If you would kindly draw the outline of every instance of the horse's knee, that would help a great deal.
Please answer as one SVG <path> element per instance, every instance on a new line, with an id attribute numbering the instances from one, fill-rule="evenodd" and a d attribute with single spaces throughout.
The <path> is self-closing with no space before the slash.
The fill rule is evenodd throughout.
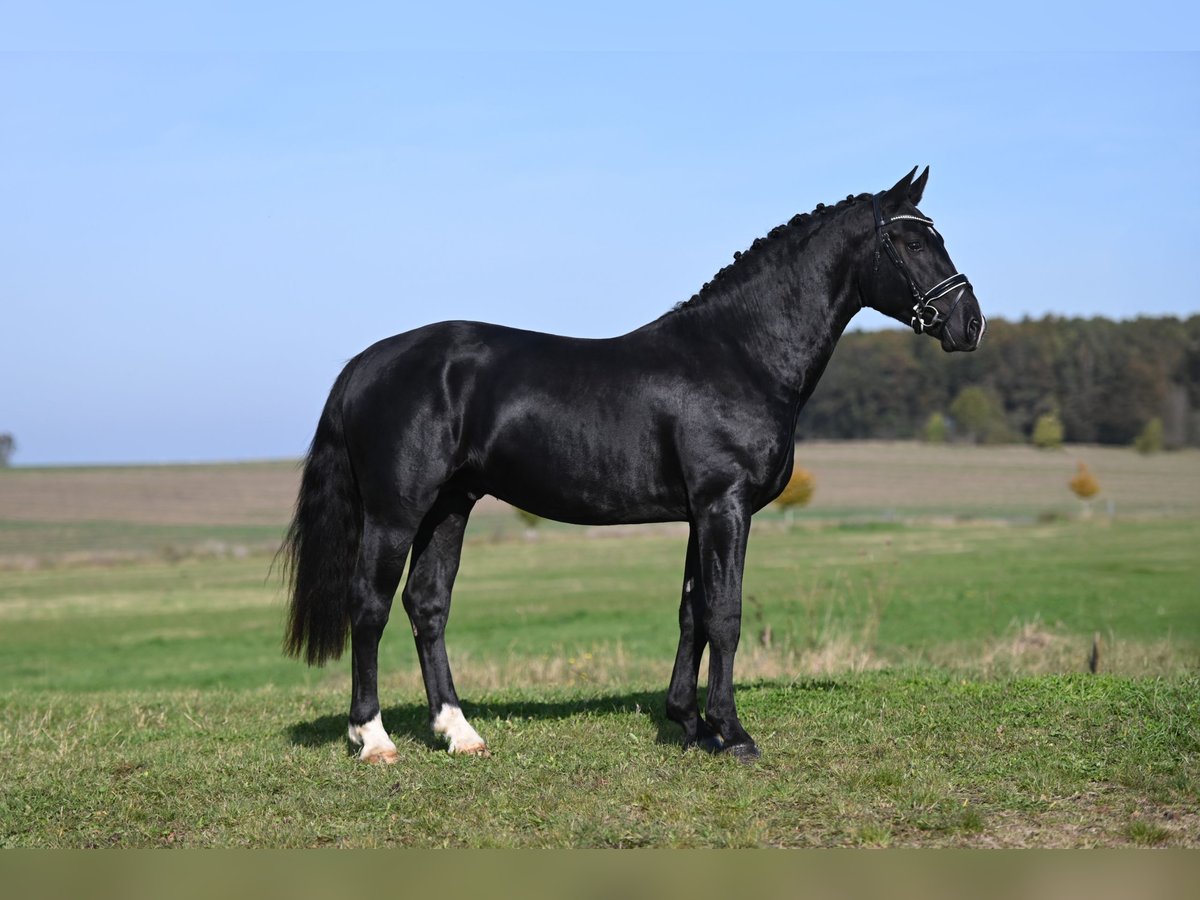
<path id="1" fill-rule="evenodd" d="M 406 589 L 403 596 L 403 603 L 413 628 L 414 636 L 424 641 L 436 641 L 442 637 L 448 617 L 448 603 L 446 598 L 438 595 L 413 591 Z"/>
<path id="2" fill-rule="evenodd" d="M 356 606 L 352 613 L 352 625 L 354 630 L 382 631 L 389 619 L 390 613 L 390 604 L 377 598 L 372 597 L 361 600 Z"/>
<path id="3" fill-rule="evenodd" d="M 706 617 L 705 628 L 710 647 L 715 651 L 732 653 L 736 651 L 740 641 L 741 619 L 740 614 L 713 613 Z"/>

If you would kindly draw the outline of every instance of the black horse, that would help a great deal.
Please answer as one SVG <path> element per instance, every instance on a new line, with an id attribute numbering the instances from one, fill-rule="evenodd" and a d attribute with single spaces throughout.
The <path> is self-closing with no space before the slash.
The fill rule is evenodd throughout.
<path id="1" fill-rule="evenodd" d="M 734 708 L 733 666 L 740 630 L 742 575 L 752 514 L 776 498 L 792 474 L 796 417 L 814 389 L 846 325 L 866 305 L 939 339 L 944 351 L 974 350 L 986 325 L 966 276 L 956 274 L 941 237 L 917 210 L 929 169 L 914 180 L 915 169 L 885 193 L 857 196 L 794 218 L 758 240 L 684 304 L 629 334 L 607 339 L 577 339 L 472 322 L 443 322 L 382 340 L 352 359 L 335 381 L 307 455 L 294 517 L 286 541 L 291 597 L 285 650 L 316 665 L 342 654 L 348 633 L 352 639 L 353 683 L 348 732 L 366 761 L 394 762 L 397 753 L 381 722 L 377 688 L 377 649 L 406 560 L 412 554 L 402 602 L 411 622 L 435 732 L 449 740 L 450 753 L 486 754 L 486 744 L 461 715 L 443 640 L 467 517 L 480 495 L 491 494 L 540 516 L 581 525 L 687 521 L 690 526 L 679 618 L 680 641 L 666 700 L 667 715 L 682 727 L 684 742 L 750 759 L 759 753 Z M 698 670 L 705 645 L 710 653 L 707 707 L 702 718 L 697 705 Z"/>

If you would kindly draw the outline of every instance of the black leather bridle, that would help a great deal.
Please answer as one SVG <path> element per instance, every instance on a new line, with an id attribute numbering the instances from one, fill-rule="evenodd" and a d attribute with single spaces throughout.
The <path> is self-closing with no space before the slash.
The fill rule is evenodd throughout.
<path id="1" fill-rule="evenodd" d="M 956 273 L 939 282 L 927 291 L 921 289 L 886 231 L 887 227 L 897 221 L 914 221 L 925 224 L 936 234 L 932 220 L 918 216 L 905 214 L 885 218 L 881 206 L 881 194 L 875 194 L 872 200 L 877 242 L 874 259 L 875 269 L 877 273 L 880 257 L 879 248 L 880 244 L 909 284 L 914 298 L 913 313 L 910 324 L 916 334 L 921 334 L 948 321 L 970 285 L 966 274 Z M 933 302 L 954 292 L 958 292 L 951 306 L 943 315 Z"/>

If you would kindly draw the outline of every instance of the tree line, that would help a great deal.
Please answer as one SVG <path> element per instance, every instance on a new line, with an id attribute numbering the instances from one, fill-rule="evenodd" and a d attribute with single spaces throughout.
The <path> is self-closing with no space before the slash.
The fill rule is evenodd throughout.
<path id="1" fill-rule="evenodd" d="M 951 437 L 987 442 L 1030 441 L 1039 420 L 1052 416 L 1059 420 L 1066 441 L 1130 445 L 1149 427 L 1159 427 L 1166 447 L 1200 446 L 1200 314 L 1186 318 L 1140 318 L 1126 321 L 1049 317 L 1011 322 L 989 319 L 984 345 L 975 353 L 945 355 L 936 341 L 916 338 L 906 331 L 856 332 L 843 335 L 825 374 L 800 417 L 797 437 L 813 439 L 919 439 L 940 416 Z"/>

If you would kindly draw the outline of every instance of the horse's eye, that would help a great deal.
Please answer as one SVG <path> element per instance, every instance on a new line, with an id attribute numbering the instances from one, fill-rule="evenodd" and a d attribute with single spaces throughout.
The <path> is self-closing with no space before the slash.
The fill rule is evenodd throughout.
<path id="1" fill-rule="evenodd" d="M 922 241 L 911 241 L 906 244 L 908 250 L 915 253 L 920 252 L 923 248 Z"/>

